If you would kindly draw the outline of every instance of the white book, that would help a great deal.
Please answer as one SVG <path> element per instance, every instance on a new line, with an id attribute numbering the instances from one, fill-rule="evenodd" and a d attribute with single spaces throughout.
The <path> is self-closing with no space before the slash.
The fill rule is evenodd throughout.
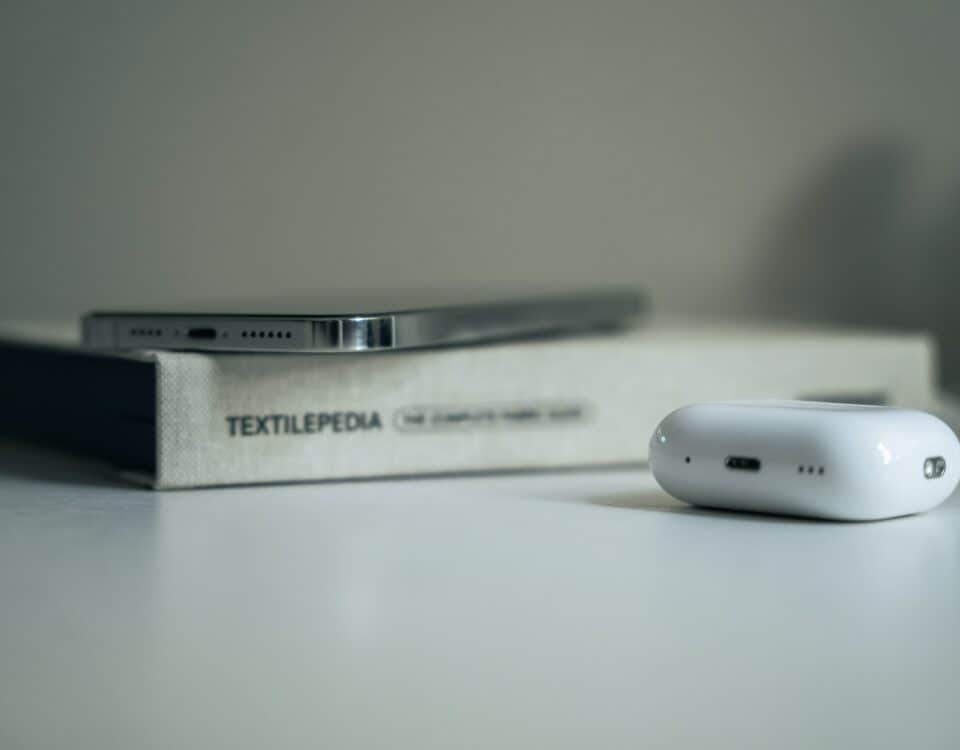
<path id="1" fill-rule="evenodd" d="M 69 446 L 110 460 L 156 489 L 349 478 L 632 464 L 646 462 L 648 438 L 661 418 L 674 408 L 693 401 L 744 398 L 796 398 L 876 402 L 919 408 L 932 406 L 935 357 L 933 342 L 924 335 L 826 331 L 780 328 L 709 328 L 653 325 L 637 331 L 490 345 L 375 354 L 293 355 L 146 351 L 122 354 L 7 344 L 0 349 L 9 432 L 56 439 Z"/>

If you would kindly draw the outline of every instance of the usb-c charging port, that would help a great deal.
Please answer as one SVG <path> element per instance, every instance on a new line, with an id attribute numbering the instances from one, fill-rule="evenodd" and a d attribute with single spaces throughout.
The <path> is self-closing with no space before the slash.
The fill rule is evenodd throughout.
<path id="1" fill-rule="evenodd" d="M 216 338 L 217 333 L 215 328 L 192 328 L 188 330 L 187 336 L 191 339 L 199 339 L 208 340 Z"/>
<path id="2" fill-rule="evenodd" d="M 738 456 L 729 456 L 725 459 L 724 463 L 727 468 L 732 470 L 743 471 L 756 472 L 760 471 L 761 465 L 761 461 L 757 458 Z"/>

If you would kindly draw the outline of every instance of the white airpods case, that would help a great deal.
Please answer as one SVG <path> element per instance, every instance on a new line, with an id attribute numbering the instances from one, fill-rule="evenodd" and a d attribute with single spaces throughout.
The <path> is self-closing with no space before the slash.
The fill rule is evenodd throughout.
<path id="1" fill-rule="evenodd" d="M 685 502 L 701 506 L 845 520 L 872 520 L 926 511 L 945 501 L 960 480 L 960 442 L 946 423 L 925 412 L 883 407 L 807 402 L 706 402 L 680 408 L 663 418 L 650 441 L 650 464 L 655 479 L 668 493 Z"/>

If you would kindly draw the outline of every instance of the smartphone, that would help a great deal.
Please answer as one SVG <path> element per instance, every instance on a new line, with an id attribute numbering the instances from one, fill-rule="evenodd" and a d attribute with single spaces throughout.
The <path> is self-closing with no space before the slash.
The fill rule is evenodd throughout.
<path id="1" fill-rule="evenodd" d="M 642 293 L 635 289 L 617 288 L 585 291 L 546 296 L 417 307 L 413 305 L 384 306 L 356 301 L 336 307 L 340 312 L 317 310 L 311 313 L 126 312 L 120 311 L 91 312 L 82 319 L 83 342 L 90 347 L 109 349 L 163 349 L 213 351 L 319 353 L 382 351 L 471 344 L 635 325 L 647 307 Z"/>

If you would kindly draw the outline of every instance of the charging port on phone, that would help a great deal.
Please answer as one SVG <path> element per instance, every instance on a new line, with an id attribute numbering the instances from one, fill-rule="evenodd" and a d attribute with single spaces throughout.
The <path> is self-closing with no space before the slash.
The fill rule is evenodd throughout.
<path id="1" fill-rule="evenodd" d="M 741 471 L 758 472 L 761 468 L 761 461 L 757 458 L 738 456 L 728 456 L 724 462 L 726 468 L 733 470 Z"/>
<path id="2" fill-rule="evenodd" d="M 217 332 L 215 328 L 192 328 L 188 330 L 187 336 L 191 339 L 197 339 L 210 340 L 216 338 Z"/>

